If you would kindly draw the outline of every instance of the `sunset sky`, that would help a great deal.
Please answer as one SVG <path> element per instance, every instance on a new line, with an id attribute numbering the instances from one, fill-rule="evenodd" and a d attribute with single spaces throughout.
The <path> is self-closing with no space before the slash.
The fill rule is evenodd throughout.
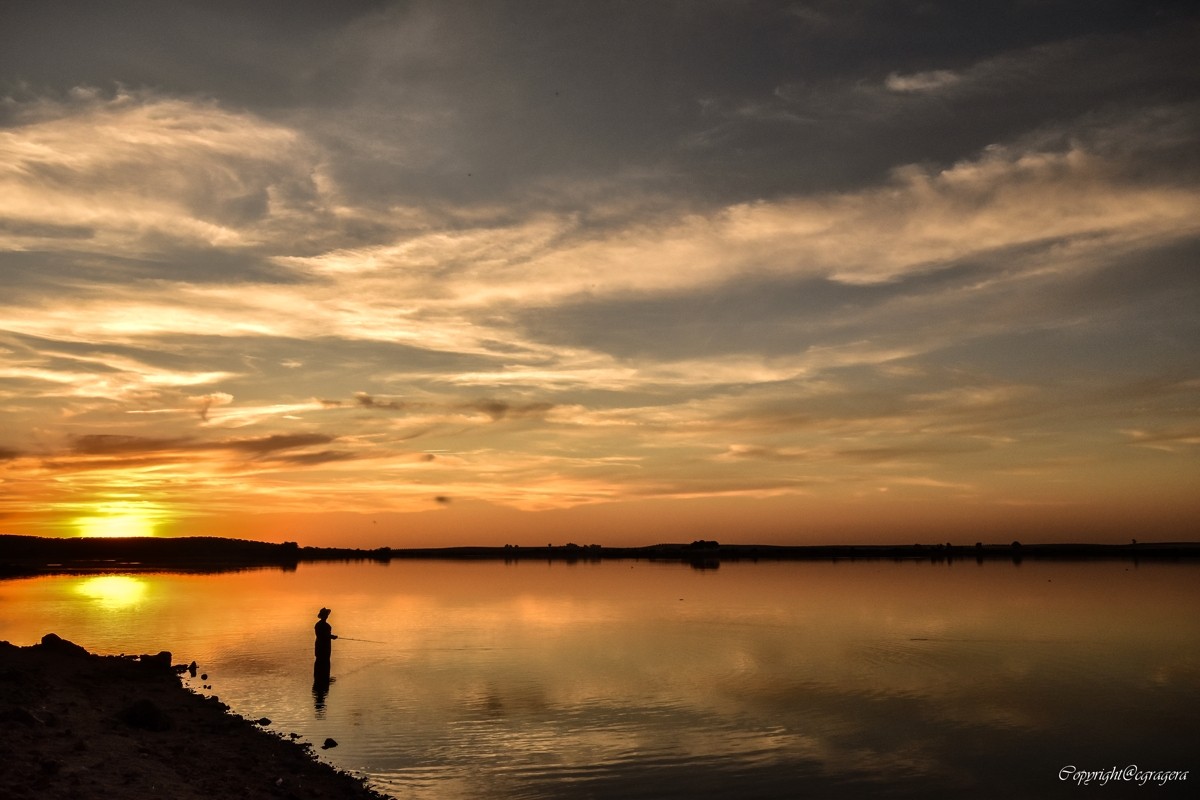
<path id="1" fill-rule="evenodd" d="M 1145 0 L 678 2 L 38 2 L 0 5 L 0 532 L 45 535 L 217 535 L 317 545 L 634 544 L 703 539 L 764 543 L 1180 540 L 1200 538 L 1200 22 L 1194 3 Z"/>

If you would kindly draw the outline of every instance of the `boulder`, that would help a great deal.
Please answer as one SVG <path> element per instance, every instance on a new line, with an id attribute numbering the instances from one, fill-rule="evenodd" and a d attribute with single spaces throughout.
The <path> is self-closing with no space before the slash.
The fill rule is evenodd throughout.
<path id="1" fill-rule="evenodd" d="M 41 640 L 41 646 L 47 650 L 59 654 L 81 656 L 85 656 L 89 654 L 86 649 L 74 643 L 64 639 L 53 633 L 47 633 Z"/>
<path id="2" fill-rule="evenodd" d="M 161 651 L 154 655 L 144 654 L 140 656 L 140 662 L 148 666 L 165 670 L 171 670 L 172 654 L 168 651 Z"/>

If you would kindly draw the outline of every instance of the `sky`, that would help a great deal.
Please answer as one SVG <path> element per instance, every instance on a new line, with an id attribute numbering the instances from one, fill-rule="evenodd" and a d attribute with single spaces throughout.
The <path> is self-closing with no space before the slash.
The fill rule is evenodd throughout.
<path id="1" fill-rule="evenodd" d="M 34 2 L 0 5 L 0 532 L 54 536 L 209 535 L 354 547 L 590 543 L 618 546 L 704 539 L 742 543 L 1140 541 L 1200 539 L 1200 16 L 1193 3 L 1140 0 L 489 2 L 225 2 Z"/>

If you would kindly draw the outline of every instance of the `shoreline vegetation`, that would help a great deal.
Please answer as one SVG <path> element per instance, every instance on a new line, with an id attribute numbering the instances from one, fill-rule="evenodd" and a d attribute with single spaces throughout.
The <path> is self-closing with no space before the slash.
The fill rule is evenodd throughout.
<path id="1" fill-rule="evenodd" d="M 384 800 L 389 797 L 369 787 L 363 779 L 317 760 L 312 746 L 267 729 L 270 719 L 253 721 L 235 714 L 215 697 L 206 697 L 187 688 L 178 677 L 189 668 L 172 665 L 170 652 L 137 656 L 103 656 L 49 633 L 38 644 L 22 647 L 0 641 L 0 721 L 5 733 L 0 739 L 0 797 L 16 800 L 100 800 L 123 797 L 191 799 L 220 798 L 315 800 L 333 798 Z"/>
<path id="2" fill-rule="evenodd" d="M 303 547 L 294 542 L 274 543 L 214 537 L 53 538 L 17 535 L 0 535 L 0 579 L 54 574 L 145 571 L 220 572 L 262 568 L 296 569 L 301 563 L 337 561 L 447 560 L 562 561 L 638 560 L 680 562 L 698 568 L 718 568 L 722 561 L 847 560 L 1021 561 L 1025 559 L 1167 561 L 1200 559 L 1200 542 L 1173 542 L 1114 544 L 1024 544 L 1020 543 L 957 545 L 949 543 L 900 545 L 759 545 L 725 544 L 705 540 L 634 547 L 567 544 L 540 546 L 470 546 L 431 548 L 382 548 L 370 549 Z"/>

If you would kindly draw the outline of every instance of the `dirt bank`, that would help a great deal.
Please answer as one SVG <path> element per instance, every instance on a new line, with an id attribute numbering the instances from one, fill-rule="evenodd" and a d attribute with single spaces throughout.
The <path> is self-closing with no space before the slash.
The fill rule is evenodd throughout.
<path id="1" fill-rule="evenodd" d="M 222 703 L 184 689 L 167 656 L 134 658 L 95 655 L 50 633 L 39 646 L 19 647 L 0 641 L 0 797 L 16 800 L 54 798 L 78 800 L 110 800 L 127 797 L 187 799 L 234 798 L 260 799 L 357 798 L 376 800 L 387 797 L 366 787 L 360 780 L 316 760 L 308 748 L 284 739 L 230 712 Z"/>

